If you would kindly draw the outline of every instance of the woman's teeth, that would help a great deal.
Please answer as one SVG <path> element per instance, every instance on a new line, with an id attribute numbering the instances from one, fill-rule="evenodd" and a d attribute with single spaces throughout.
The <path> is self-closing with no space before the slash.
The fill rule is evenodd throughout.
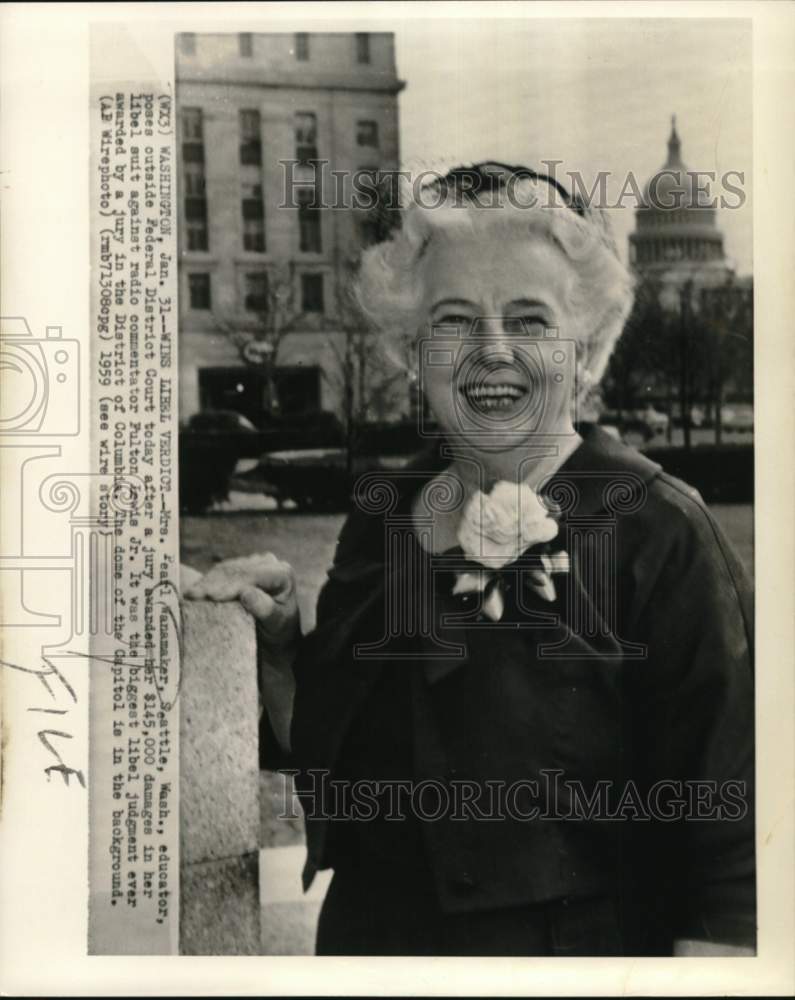
<path id="1" fill-rule="evenodd" d="M 482 410 L 508 409 L 526 394 L 526 389 L 510 384 L 498 384 L 496 385 L 484 385 L 464 386 L 463 392 L 469 401 Z"/>

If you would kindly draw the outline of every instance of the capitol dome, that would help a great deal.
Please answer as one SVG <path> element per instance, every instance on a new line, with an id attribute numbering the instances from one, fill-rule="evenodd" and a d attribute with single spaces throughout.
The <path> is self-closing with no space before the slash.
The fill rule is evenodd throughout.
<path id="1" fill-rule="evenodd" d="M 630 260 L 635 270 L 668 270 L 673 266 L 689 268 L 725 267 L 722 232 L 717 227 L 716 210 L 713 204 L 715 195 L 706 178 L 690 171 L 682 160 L 681 143 L 673 116 L 666 161 L 644 185 L 641 204 L 636 211 L 636 229 L 630 236 Z"/>

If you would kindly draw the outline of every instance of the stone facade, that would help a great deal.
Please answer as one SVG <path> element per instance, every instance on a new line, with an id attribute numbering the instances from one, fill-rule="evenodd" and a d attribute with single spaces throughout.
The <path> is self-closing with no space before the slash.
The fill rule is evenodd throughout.
<path id="1" fill-rule="evenodd" d="M 329 172 L 397 168 L 399 160 L 397 96 L 403 85 L 396 74 L 392 34 L 324 34 L 184 35 L 178 37 L 176 73 L 180 117 L 179 158 L 180 302 L 180 414 L 183 419 L 202 409 L 235 409 L 254 419 L 261 401 L 255 372 L 242 359 L 233 339 L 241 334 L 254 335 L 263 319 L 260 279 L 281 286 L 288 332 L 280 339 L 275 363 L 285 380 L 288 412 L 319 408 L 341 413 L 344 384 L 340 369 L 345 337 L 340 319 L 340 299 L 351 265 L 367 240 L 367 213 L 350 207 L 324 208 L 306 222 L 310 230 L 302 250 L 298 198 L 285 198 L 291 177 L 308 192 L 315 173 L 310 160 L 327 161 L 320 184 L 324 202 L 338 203 Z"/>

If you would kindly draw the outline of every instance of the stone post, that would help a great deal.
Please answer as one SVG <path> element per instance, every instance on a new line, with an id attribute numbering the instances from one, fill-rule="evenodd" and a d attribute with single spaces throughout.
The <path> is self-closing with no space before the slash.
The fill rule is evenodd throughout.
<path id="1" fill-rule="evenodd" d="M 219 604 L 203 601 L 182 602 L 183 640 L 180 704 L 180 846 L 181 858 L 180 953 L 187 955 L 251 955 L 261 953 L 259 890 L 259 790 L 258 735 L 259 705 L 254 622 L 237 602 Z"/>

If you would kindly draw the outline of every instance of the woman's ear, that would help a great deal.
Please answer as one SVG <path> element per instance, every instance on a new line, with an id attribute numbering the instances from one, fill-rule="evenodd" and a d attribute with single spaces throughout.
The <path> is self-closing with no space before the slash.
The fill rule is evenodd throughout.
<path id="1" fill-rule="evenodd" d="M 598 383 L 582 360 L 578 358 L 575 365 L 575 382 L 572 403 L 572 418 L 575 424 L 579 422 L 591 422 L 597 419 L 597 411 L 594 404 Z"/>
<path id="2" fill-rule="evenodd" d="M 575 365 L 575 398 L 578 399 L 584 398 L 594 387 L 594 379 L 591 373 L 585 366 L 584 362 L 578 358 Z"/>

